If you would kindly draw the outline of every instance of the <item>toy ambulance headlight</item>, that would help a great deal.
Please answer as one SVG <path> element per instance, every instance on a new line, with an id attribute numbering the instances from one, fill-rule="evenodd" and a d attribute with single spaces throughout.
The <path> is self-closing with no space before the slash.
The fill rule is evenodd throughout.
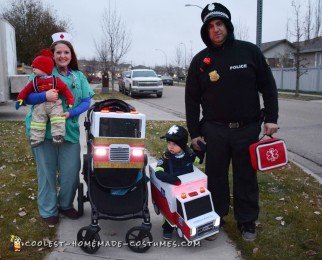
<path id="1" fill-rule="evenodd" d="M 215 220 L 214 225 L 215 227 L 216 225 L 216 227 L 220 225 L 220 217 L 219 217 Z"/>
<path id="2" fill-rule="evenodd" d="M 181 193 L 181 197 L 182 199 L 186 199 L 187 197 L 186 193 Z"/>
<path id="3" fill-rule="evenodd" d="M 94 154 L 97 156 L 106 156 L 107 154 L 107 149 L 103 147 L 98 147 L 94 148 Z"/>
<path id="4" fill-rule="evenodd" d="M 190 229 L 190 236 L 195 236 L 196 234 L 196 228 L 194 227 Z"/>
<path id="5" fill-rule="evenodd" d="M 132 149 L 132 155 L 135 157 L 139 157 L 143 156 L 144 152 L 142 148 L 136 148 Z"/>

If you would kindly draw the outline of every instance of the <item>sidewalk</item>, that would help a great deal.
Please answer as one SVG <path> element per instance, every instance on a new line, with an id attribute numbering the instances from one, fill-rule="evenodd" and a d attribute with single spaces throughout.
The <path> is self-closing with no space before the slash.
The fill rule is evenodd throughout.
<path id="1" fill-rule="evenodd" d="M 55 248 L 45 259 L 49 260 L 58 259 L 73 259 L 77 260 L 94 259 L 178 259 L 176 260 L 185 259 L 238 259 L 239 257 L 233 243 L 228 238 L 222 229 L 216 241 L 210 241 L 202 240 L 199 247 L 180 247 L 181 240 L 174 231 L 174 234 L 172 247 L 160 246 L 152 246 L 146 253 L 140 254 L 133 252 L 126 246 L 109 246 L 105 247 L 101 246 L 99 250 L 93 255 L 88 255 L 79 248 L 72 246 L 67 246 Z M 142 219 L 135 219 L 124 221 L 99 220 L 101 230 L 99 233 L 101 241 L 110 241 L 110 243 L 122 243 L 118 241 L 125 241 L 125 235 L 129 229 L 142 223 Z M 89 202 L 84 203 L 84 216 L 77 220 L 70 220 L 64 217 L 60 217 L 60 222 L 57 233 L 57 238 L 60 242 L 73 243 L 76 239 L 77 233 L 80 228 L 87 226 L 91 223 L 90 214 L 91 216 L 91 210 Z M 178 121 L 182 119 L 171 114 L 148 106 L 136 100 L 126 101 L 134 106 L 137 110 L 147 115 L 146 116 L 147 120 L 161 120 Z M 151 231 L 154 242 L 159 243 L 163 241 L 161 225 L 162 223 L 162 216 L 155 213 L 149 196 L 149 207 L 151 218 L 152 227 Z M 82 120 L 80 120 L 81 130 L 81 144 L 82 154 L 86 150 L 84 127 L 82 125 Z M 149 157 L 148 163 L 155 162 L 155 158 Z M 74 205 L 77 209 L 77 202 L 75 199 Z M 85 189 L 88 187 L 84 184 Z"/>

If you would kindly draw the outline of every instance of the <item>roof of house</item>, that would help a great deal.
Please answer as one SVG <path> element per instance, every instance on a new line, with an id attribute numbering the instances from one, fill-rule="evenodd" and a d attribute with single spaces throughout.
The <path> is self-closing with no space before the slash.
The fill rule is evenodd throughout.
<path id="1" fill-rule="evenodd" d="M 266 42 L 261 44 L 261 48 L 260 48 L 262 52 L 268 51 L 270 49 L 280 44 L 284 43 L 288 44 L 292 47 L 295 48 L 295 46 L 290 42 L 286 39 L 281 39 L 283 40 L 279 40 L 268 42 Z"/>
<path id="2" fill-rule="evenodd" d="M 301 53 L 308 53 L 313 52 L 322 51 L 322 36 L 320 36 L 307 41 L 301 41 L 300 44 Z"/>

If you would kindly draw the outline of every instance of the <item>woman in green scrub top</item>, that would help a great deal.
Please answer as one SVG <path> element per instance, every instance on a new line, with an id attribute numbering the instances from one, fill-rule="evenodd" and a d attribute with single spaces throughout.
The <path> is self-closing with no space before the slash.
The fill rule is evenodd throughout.
<path id="1" fill-rule="evenodd" d="M 26 103 L 35 104 L 47 101 L 55 101 L 59 98 L 61 98 L 65 113 L 61 116 L 66 118 L 66 132 L 64 142 L 60 145 L 53 145 L 50 128 L 50 122 L 46 127 L 46 136 L 45 141 L 36 147 L 32 148 L 37 165 L 38 187 L 38 207 L 40 215 L 47 224 L 52 225 L 59 223 L 59 213 L 71 219 L 76 219 L 80 216 L 73 206 L 73 202 L 79 181 L 79 175 L 81 162 L 80 157 L 80 146 L 79 139 L 80 135 L 79 124 L 79 115 L 84 112 L 89 108 L 91 98 L 94 94 L 84 74 L 79 70 L 76 55 L 73 47 L 71 43 L 71 36 L 67 33 L 62 32 L 56 33 L 52 36 L 54 43 L 50 46 L 54 56 L 55 67 L 52 74 L 59 78 L 67 85 L 74 95 L 75 103 L 71 109 L 67 109 L 66 101 L 54 88 L 44 93 L 34 93 L 29 95 Z M 26 116 L 27 135 L 30 129 L 31 113 Z M 57 182 L 59 186 L 57 190 Z"/>

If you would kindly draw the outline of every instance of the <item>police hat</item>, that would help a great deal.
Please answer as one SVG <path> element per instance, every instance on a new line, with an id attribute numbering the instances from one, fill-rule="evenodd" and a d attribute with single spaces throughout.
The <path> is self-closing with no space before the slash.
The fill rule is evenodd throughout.
<path id="1" fill-rule="evenodd" d="M 211 3 L 213 4 L 209 4 L 202 10 L 201 17 L 203 24 L 201 28 L 201 37 L 205 44 L 208 46 L 211 42 L 209 38 L 208 31 L 208 23 L 214 19 L 218 19 L 222 20 L 225 24 L 229 33 L 233 33 L 234 32 L 234 28 L 232 23 L 231 22 L 231 15 L 229 10 L 223 5 L 219 3 Z"/>
<path id="2" fill-rule="evenodd" d="M 174 126 L 171 126 L 167 133 L 163 136 L 159 138 L 164 139 L 168 140 L 166 141 L 171 141 L 177 144 L 181 149 L 185 150 L 187 147 L 188 137 L 188 133 L 186 129 L 184 127 L 176 125 L 172 125 Z"/>

